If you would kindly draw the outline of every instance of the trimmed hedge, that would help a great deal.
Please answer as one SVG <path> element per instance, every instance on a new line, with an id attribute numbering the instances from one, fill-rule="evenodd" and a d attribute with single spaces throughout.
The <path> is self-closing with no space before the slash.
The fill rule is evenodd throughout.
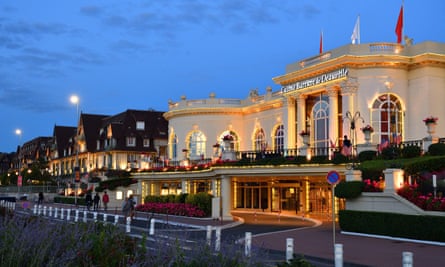
<path id="1" fill-rule="evenodd" d="M 204 211 L 207 216 L 211 215 L 212 197 L 213 196 L 207 193 L 202 192 L 200 193 L 194 194 L 190 194 L 186 196 L 185 203 L 192 204 L 190 205 L 196 206 L 203 211 Z"/>
<path id="2" fill-rule="evenodd" d="M 355 232 L 369 234 L 380 235 L 403 238 L 441 242 L 445 242 L 445 221 L 445 217 L 437 216 L 403 215 L 405 214 L 378 212 L 357 211 L 349 210 L 339 210 L 339 224 L 342 231 Z"/>
<path id="3" fill-rule="evenodd" d="M 334 193 L 336 198 L 344 198 L 348 199 L 355 198 L 360 196 L 363 190 L 364 185 L 362 181 L 342 181 L 336 185 Z"/>
<path id="4" fill-rule="evenodd" d="M 428 148 L 428 153 L 432 156 L 444 156 L 445 154 L 445 143 L 434 143 L 436 144 L 431 144 Z"/>

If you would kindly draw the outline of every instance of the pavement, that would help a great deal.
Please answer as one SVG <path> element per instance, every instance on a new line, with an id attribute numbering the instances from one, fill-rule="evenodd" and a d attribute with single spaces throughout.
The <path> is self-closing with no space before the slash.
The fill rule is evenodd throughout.
<path id="1" fill-rule="evenodd" d="M 412 252 L 413 266 L 418 266 L 434 267 L 445 266 L 445 243 L 431 242 L 362 235 L 342 232 L 337 224 L 333 224 L 327 217 L 303 217 L 297 215 L 255 212 L 231 212 L 236 220 L 230 221 L 221 221 L 208 218 L 192 218 L 168 215 L 154 215 L 156 221 L 201 229 L 205 229 L 208 225 L 234 231 L 238 229 L 252 232 L 252 245 L 282 253 L 285 260 L 286 243 L 288 238 L 293 238 L 294 254 L 310 259 L 315 259 L 319 262 L 324 262 L 323 266 L 334 266 L 335 259 L 334 244 L 342 244 L 344 266 L 377 266 L 382 267 L 403 266 L 403 252 Z M 136 220 L 147 221 L 152 216 L 145 213 L 136 213 Z M 122 216 L 120 212 L 113 210 L 106 213 Z M 47 204 L 61 208 L 61 204 Z"/>

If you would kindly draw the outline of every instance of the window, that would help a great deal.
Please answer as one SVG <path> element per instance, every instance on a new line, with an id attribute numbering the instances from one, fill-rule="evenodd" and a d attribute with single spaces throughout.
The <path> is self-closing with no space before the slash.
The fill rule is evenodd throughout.
<path id="1" fill-rule="evenodd" d="M 146 138 L 144 139 L 143 140 L 143 146 L 145 147 L 149 147 L 150 145 L 150 139 Z"/>
<path id="2" fill-rule="evenodd" d="M 136 124 L 136 129 L 139 130 L 145 130 L 145 122 L 143 121 L 137 121 Z"/>
<path id="3" fill-rule="evenodd" d="M 203 133 L 199 131 L 195 131 L 190 135 L 189 139 L 190 151 L 190 157 L 195 158 L 200 158 L 201 156 L 205 156 L 205 145 L 206 139 Z"/>
<path id="4" fill-rule="evenodd" d="M 254 150 L 259 151 L 264 150 L 267 148 L 267 144 L 265 138 L 264 130 L 262 129 L 258 129 L 255 135 L 254 146 Z"/>
<path id="5" fill-rule="evenodd" d="M 386 141 L 390 143 L 398 143 L 401 141 L 402 133 L 402 117 L 403 113 L 401 104 L 399 98 L 393 94 L 387 93 L 379 96 L 377 98 L 373 103 L 371 111 L 371 126 L 375 129 L 371 140 L 375 143 L 382 143 Z"/>
<path id="6" fill-rule="evenodd" d="M 317 148 L 325 148 L 329 147 L 329 142 L 328 138 L 329 134 L 329 104 L 324 100 L 320 100 L 314 105 L 313 110 L 313 125 L 312 129 L 314 134 L 313 136 L 314 140 L 314 146 Z"/>
<path id="7" fill-rule="evenodd" d="M 130 147 L 135 147 L 136 145 L 136 138 L 134 137 L 127 137 L 127 146 Z"/>
<path id="8" fill-rule="evenodd" d="M 284 127 L 282 124 L 278 126 L 275 131 L 274 142 L 274 148 L 276 151 L 280 151 L 284 150 Z"/>

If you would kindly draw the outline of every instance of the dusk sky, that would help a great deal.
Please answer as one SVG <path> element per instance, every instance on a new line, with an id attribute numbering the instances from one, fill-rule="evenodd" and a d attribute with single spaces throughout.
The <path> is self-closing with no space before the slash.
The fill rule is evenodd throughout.
<path id="1" fill-rule="evenodd" d="M 220 98 L 246 98 L 250 90 L 256 88 L 263 95 L 267 86 L 279 91 L 279 86 L 273 83 L 272 78 L 284 74 L 286 65 L 319 54 L 320 31 L 323 31 L 323 46 L 326 51 L 351 43 L 351 36 L 358 14 L 360 18 L 361 43 L 396 42 L 395 28 L 402 1 L 386 0 L 363 1 L 351 0 L 320 1 L 272 0 L 257 1 L 237 0 L 222 1 L 194 0 L 165 0 L 135 1 L 113 0 L 95 1 L 5 0 L 0 2 L 0 105 L 2 113 L 0 132 L 0 152 L 13 152 L 18 145 L 40 136 L 52 136 L 54 125 L 75 126 L 77 122 L 76 106 L 69 101 L 71 94 L 77 94 L 80 100 L 79 110 L 85 113 L 112 115 L 131 109 L 168 111 L 168 99 L 178 101 L 183 94 L 189 99 L 205 99 L 213 91 Z M 405 0 L 404 5 L 404 34 L 414 39 L 414 43 L 429 41 L 445 42 L 445 0 Z M 22 135 L 15 135 L 16 128 L 22 129 Z"/>

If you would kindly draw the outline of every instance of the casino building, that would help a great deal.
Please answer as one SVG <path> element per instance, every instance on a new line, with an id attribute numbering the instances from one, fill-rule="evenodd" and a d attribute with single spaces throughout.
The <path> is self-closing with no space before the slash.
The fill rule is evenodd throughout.
<path id="1" fill-rule="evenodd" d="M 282 88 L 274 92 L 269 86 L 263 95 L 255 89 L 250 91 L 245 99 L 221 99 L 211 92 L 208 98 L 189 100 L 183 95 L 178 102 L 170 101 L 168 109 L 164 116 L 169 122 L 168 152 L 170 164 L 185 165 L 213 160 L 236 160 L 241 158 L 254 160 L 269 153 L 285 156 L 304 156 L 309 159 L 317 156 L 332 155 L 334 147 L 341 147 L 345 135 L 352 141 L 354 154 L 364 150 L 376 150 L 381 146 L 391 143 L 416 143 L 426 149 L 429 144 L 438 141 L 438 137 L 445 136 L 445 104 L 445 43 L 427 42 L 406 45 L 390 43 L 349 44 L 288 65 L 284 74 L 272 80 Z M 331 170 L 336 170 L 344 177 L 346 169 L 341 165 L 317 165 L 310 164 L 297 166 L 215 167 L 200 171 L 178 172 L 142 172 L 136 175 L 140 182 L 142 195 L 176 194 L 182 192 L 191 193 L 206 191 L 214 196 L 214 215 L 229 218 L 232 210 L 261 210 L 275 212 L 285 211 L 289 212 L 322 214 L 330 212 L 332 195 L 330 186 L 326 181 L 326 174 Z M 435 129 L 427 129 L 423 120 L 430 116 L 440 118 Z M 374 131 L 366 136 L 360 129 L 370 124 Z"/>

